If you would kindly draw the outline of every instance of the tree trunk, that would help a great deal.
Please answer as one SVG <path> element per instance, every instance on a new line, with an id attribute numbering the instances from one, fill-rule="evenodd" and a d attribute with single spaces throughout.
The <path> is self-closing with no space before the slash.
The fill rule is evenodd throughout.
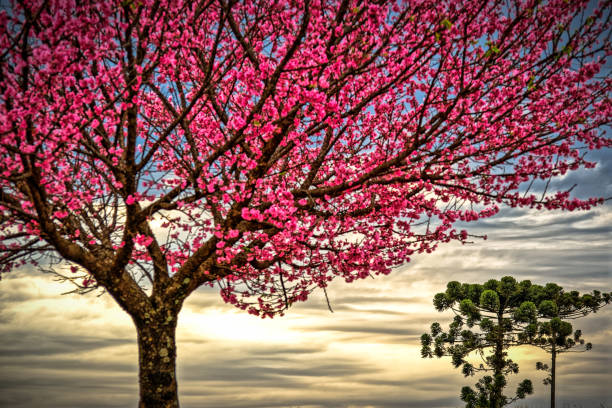
<path id="1" fill-rule="evenodd" d="M 556 345 L 554 342 L 552 346 L 551 371 L 551 408 L 555 408 L 555 389 L 556 383 L 555 385 L 556 377 L 556 355 L 557 357 Z"/>
<path id="2" fill-rule="evenodd" d="M 503 314 L 498 312 L 498 326 L 497 328 L 498 332 L 496 337 L 494 357 L 494 373 L 493 388 L 490 403 L 491 408 L 500 408 L 503 406 L 502 399 L 502 393 L 505 382 L 503 376 L 504 361 L 503 350 L 504 341 L 503 322 Z"/>
<path id="3" fill-rule="evenodd" d="M 136 322 L 139 356 L 139 377 L 140 397 L 139 408 L 179 408 L 176 374 L 176 350 L 175 335 L 177 318 L 175 314 L 158 314 L 158 316 L 167 318 L 161 322 L 157 321 L 162 319 L 149 319 L 145 322 Z"/>

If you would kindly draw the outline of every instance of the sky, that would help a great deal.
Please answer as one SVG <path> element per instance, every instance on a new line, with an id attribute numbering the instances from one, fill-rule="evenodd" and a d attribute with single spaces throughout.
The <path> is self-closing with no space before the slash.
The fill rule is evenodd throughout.
<path id="1" fill-rule="evenodd" d="M 182 408 L 209 407 L 248 408 L 289 407 L 293 408 L 460 407 L 459 393 L 462 386 L 475 384 L 477 377 L 465 378 L 447 359 L 421 359 L 419 338 L 435 320 L 445 326 L 452 320 L 451 312 L 436 312 L 431 302 L 434 294 L 444 290 L 448 280 L 478 283 L 508 275 L 538 283 L 555 282 L 571 291 L 612 290 L 612 233 L 612 207 L 609 203 L 588 212 L 548 212 L 508 209 L 492 218 L 468 225 L 471 233 L 489 235 L 487 240 L 468 245 L 448 243 L 432 254 L 421 255 L 386 276 L 350 283 L 335 281 L 327 291 L 334 313 L 330 312 L 321 293 L 291 308 L 284 317 L 263 320 L 224 304 L 215 289 L 201 289 L 189 298 L 180 314 L 177 334 L 179 394 Z M 30 267 L 6 273 L 0 283 L 0 407 L 23 408 L 126 407 L 137 405 L 137 348 L 132 321 L 108 296 L 60 295 L 71 288 Z M 594 345 L 591 352 L 562 355 L 558 361 L 558 408 L 612 407 L 612 356 L 612 305 L 574 322 Z M 520 372 L 510 382 L 509 394 L 524 377 L 533 379 L 535 394 L 513 406 L 525 408 L 547 407 L 549 389 L 541 383 L 545 373 L 535 371 L 535 363 L 548 357 L 536 348 L 524 347 L 511 351 L 511 357 L 520 364 Z M 612 197 L 612 161 L 600 152 L 598 169 L 571 175 L 557 183 L 561 187 L 581 183 L 576 194 Z"/>
<path id="2" fill-rule="evenodd" d="M 468 225 L 471 234 L 489 236 L 470 245 L 444 244 L 434 254 L 415 255 L 412 261 L 389 274 L 348 284 L 335 280 L 327 291 L 334 313 L 329 312 L 323 293 L 316 293 L 307 302 L 295 304 L 284 317 L 262 320 L 224 303 L 215 289 L 200 289 L 189 298 L 180 314 L 177 335 L 179 393 L 182 407 L 273 408 L 356 408 L 411 407 L 444 408 L 464 406 L 458 397 L 462 386 L 475 384 L 478 377 L 465 377 L 446 359 L 421 359 L 419 338 L 435 320 L 446 327 L 452 319 L 451 312 L 436 312 L 431 300 L 451 280 L 476 283 L 509 275 L 541 284 L 554 281 L 570 291 L 612 290 L 612 201 L 589 212 L 506 210 L 492 218 Z M 4 275 L 0 281 L 0 408 L 104 408 L 137 406 L 138 395 L 136 332 L 129 317 L 107 296 L 61 294 L 72 289 L 29 266 Z M 557 407 L 562 408 L 612 408 L 612 305 L 574 322 L 594 348 L 586 353 L 560 355 L 558 362 Z M 549 388 L 541 384 L 545 374 L 534 369 L 537 361 L 547 361 L 547 355 L 535 348 L 524 347 L 510 351 L 521 372 L 511 377 L 508 395 L 520 380 L 530 377 L 535 385 L 535 394 L 513 405 L 517 408 L 547 408 Z M 601 164 L 593 171 L 572 173 L 555 185 L 563 189 L 578 183 L 577 196 L 612 197 L 612 153 L 591 153 Z"/>

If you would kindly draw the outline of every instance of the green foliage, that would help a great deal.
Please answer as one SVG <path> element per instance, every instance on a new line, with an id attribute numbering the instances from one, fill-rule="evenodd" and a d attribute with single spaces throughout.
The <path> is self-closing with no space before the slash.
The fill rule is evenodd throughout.
<path id="1" fill-rule="evenodd" d="M 567 321 L 594 312 L 612 300 L 612 294 L 598 291 L 582 295 L 576 291 L 565 292 L 562 287 L 554 283 L 549 283 L 543 286 L 533 284 L 528 280 L 518 282 L 513 277 L 507 276 L 498 280 L 492 279 L 482 284 L 471 284 L 452 281 L 447 284 L 446 291 L 435 295 L 433 301 L 436 311 L 452 310 L 456 315 L 446 332 L 437 321 L 431 325 L 430 332 L 421 336 L 421 354 L 423 358 L 450 357 L 453 366 L 461 369 L 464 376 L 472 376 L 479 372 L 485 373 L 473 387 L 462 387 L 461 400 L 465 402 L 467 407 L 502 407 L 533 393 L 532 380 L 526 379 L 521 382 L 512 397 L 503 394 L 508 375 L 519 373 L 519 365 L 508 358 L 507 348 L 521 345 L 534 345 L 549 352 L 560 353 L 581 345 L 584 351 L 592 348 L 591 343 L 585 343 L 580 330 L 574 331 L 572 325 Z M 539 362 L 536 368 L 552 373 L 544 380 L 545 384 L 554 384 L 552 369 L 546 364 Z M 480 355 L 484 362 L 476 366 L 466 360 L 470 354 Z"/>
<path id="2" fill-rule="evenodd" d="M 534 303 L 530 301 L 524 301 L 514 313 L 514 319 L 518 322 L 532 322 L 536 321 L 537 317 L 537 309 Z"/>
<path id="3" fill-rule="evenodd" d="M 533 386 L 532 382 L 528 379 L 526 379 L 521 382 L 517 388 L 516 394 L 519 399 L 523 399 L 528 395 L 532 394 L 533 392 Z"/>
<path id="4" fill-rule="evenodd" d="M 439 311 L 451 309 L 455 316 L 447 331 L 443 331 L 439 323 L 432 324 L 430 332 L 421 337 L 421 353 L 423 357 L 450 357 L 454 367 L 460 368 L 464 376 L 471 376 L 478 372 L 486 373 L 475 385 L 475 389 L 464 387 L 461 392 L 461 399 L 466 403 L 466 407 L 501 407 L 532 392 L 531 381 L 525 380 L 512 397 L 507 397 L 502 392 L 506 385 L 508 375 L 518 373 L 519 369 L 518 364 L 509 359 L 506 351 L 509 346 L 521 344 L 520 336 L 528 326 L 532 337 L 536 335 L 537 307 L 531 299 L 532 285 L 530 281 L 517 282 L 513 277 L 505 277 L 500 280 L 492 279 L 483 284 L 470 284 L 453 281 L 448 283 L 445 292 L 436 294 L 434 298 L 434 306 Z M 467 361 L 467 357 L 474 353 L 483 356 L 483 363 L 477 366 Z M 521 338 L 529 338 L 528 334 L 523 334 Z"/>
<path id="5" fill-rule="evenodd" d="M 434 306 L 438 311 L 442 311 L 446 309 L 450 306 L 448 302 L 448 300 L 445 294 L 443 293 L 439 293 L 435 295 L 434 300 Z"/>
<path id="6" fill-rule="evenodd" d="M 486 57 L 489 57 L 495 54 L 500 54 L 501 51 L 497 45 L 489 41 L 488 43 L 487 41 L 487 46 L 489 47 L 485 54 Z"/>
<path id="7" fill-rule="evenodd" d="M 487 375 L 480 379 L 475 386 L 475 390 L 468 386 L 464 386 L 461 391 L 460 397 L 462 401 L 466 402 L 466 408 L 493 408 L 500 405 L 495 405 L 494 401 L 496 389 L 505 387 L 506 383 L 506 380 L 504 376 L 493 376 Z M 519 399 L 523 399 L 528 395 L 533 394 L 533 385 L 530 379 L 524 379 L 518 386 L 515 393 L 516 397 L 512 401 Z"/>
<path id="8" fill-rule="evenodd" d="M 557 315 L 558 311 L 558 310 L 557 306 L 555 302 L 551 300 L 545 300 L 540 303 L 539 310 L 540 314 L 545 317 L 552 317 Z"/>
<path id="9" fill-rule="evenodd" d="M 529 343 L 539 347 L 551 355 L 551 360 L 554 364 L 549 365 L 541 362 L 536 362 L 536 369 L 544 371 L 548 374 L 543 380 L 544 385 L 551 385 L 551 407 L 555 405 L 554 396 L 556 361 L 559 354 L 570 352 L 584 352 L 592 349 L 592 344 L 582 339 L 582 330 L 574 330 L 573 325 L 566 319 L 576 319 L 587 315 L 610 303 L 611 299 L 611 293 L 602 293 L 596 290 L 591 293 L 581 295 L 576 291 L 565 292 L 558 285 L 548 284 L 540 292 L 535 292 L 533 296 L 539 296 L 541 300 L 538 307 L 539 319 L 536 330 L 528 335 Z M 542 301 L 541 297 L 548 297 Z"/>
<path id="10" fill-rule="evenodd" d="M 548 284 L 543 287 L 535 288 L 531 295 L 538 303 L 538 320 L 536 329 L 529 332 L 525 341 L 541 348 L 550 353 L 554 352 L 558 354 L 568 351 L 586 351 L 593 346 L 589 343 L 585 343 L 581 337 L 583 333 L 579 330 L 574 330 L 570 320 L 585 316 L 600 309 L 611 301 L 611 294 L 598 291 L 581 295 L 578 291 L 566 292 L 556 284 Z M 584 346 L 579 350 L 570 350 L 578 346 Z"/>
<path id="11" fill-rule="evenodd" d="M 485 290 L 481 295 L 479 303 L 481 307 L 487 311 L 496 312 L 500 307 L 500 300 L 498 295 L 495 291 L 491 290 Z"/>

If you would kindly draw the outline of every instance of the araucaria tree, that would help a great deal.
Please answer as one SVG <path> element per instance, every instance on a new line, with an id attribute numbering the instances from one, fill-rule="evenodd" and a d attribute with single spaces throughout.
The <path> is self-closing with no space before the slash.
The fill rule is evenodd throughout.
<path id="1" fill-rule="evenodd" d="M 0 256 L 3 273 L 28 263 L 52 268 L 68 278 L 84 273 L 81 289 L 102 288 L 132 317 L 138 333 L 141 407 L 178 407 L 175 372 L 177 316 L 185 299 L 201 285 L 218 285 L 224 300 L 259 316 L 273 316 L 338 276 L 348 282 L 375 274 L 386 274 L 418 252 L 432 252 L 440 242 L 468 240 L 468 232 L 455 230 L 454 223 L 493 216 L 502 205 L 551 209 L 589 209 L 598 199 L 573 199 L 568 191 L 549 191 L 547 179 L 595 164 L 585 160 L 584 151 L 611 146 L 603 131 L 611 119 L 610 79 L 599 73 L 609 55 L 610 9 L 604 7 L 585 16 L 586 1 L 541 0 L 493 1 L 432 0 L 376 2 L 336 0 L 254 1 L 212 0 L 16 0 L 0 13 Z"/>
<path id="2" fill-rule="evenodd" d="M 532 286 L 529 281 L 517 282 L 513 277 L 504 277 L 499 281 L 492 279 L 483 284 L 469 284 L 453 281 L 448 283 L 446 292 L 435 294 L 434 305 L 437 311 L 452 310 L 456 315 L 447 332 L 443 331 L 439 323 L 432 323 L 430 334 L 426 333 L 421 336 L 421 357 L 435 357 L 451 356 L 454 367 L 462 367 L 463 374 L 467 377 L 479 372 L 486 373 L 476 384 L 476 391 L 469 387 L 462 387 L 461 398 L 466 404 L 466 408 L 500 408 L 524 397 L 534 391 L 530 379 L 523 380 L 517 388 L 514 396 L 510 397 L 503 394 L 508 375 L 519 371 L 519 366 L 508 357 L 507 349 L 523 344 L 522 339 L 525 332 L 533 331 L 537 321 L 537 310 L 535 304 L 529 300 Z M 470 355 L 483 361 L 476 365 L 469 361 Z"/>
<path id="3" fill-rule="evenodd" d="M 576 291 L 566 292 L 558 285 L 549 283 L 536 293 L 534 300 L 538 305 L 538 313 L 539 317 L 536 331 L 529 334 L 529 344 L 537 346 L 550 354 L 550 366 L 546 363 L 538 362 L 535 367 L 550 374 L 544 379 L 544 385 L 551 385 L 550 407 L 555 408 L 556 377 L 557 359 L 558 355 L 563 353 L 582 352 L 592 349 L 592 343 L 585 343 L 581 330 L 574 330 L 572 324 L 567 321 L 583 317 L 610 303 L 612 299 L 612 293 L 602 293 L 596 290 L 591 293 L 581 294 Z"/>

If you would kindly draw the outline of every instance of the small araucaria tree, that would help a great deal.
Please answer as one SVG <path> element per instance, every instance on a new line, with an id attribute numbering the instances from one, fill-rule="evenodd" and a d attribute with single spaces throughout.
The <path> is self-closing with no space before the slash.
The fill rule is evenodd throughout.
<path id="1" fill-rule="evenodd" d="M 610 303 L 612 299 L 612 293 L 602 293 L 596 290 L 591 293 L 581 294 L 576 291 L 566 292 L 558 285 L 550 283 L 535 292 L 533 300 L 538 306 L 538 322 L 536 331 L 528 334 L 528 342 L 546 351 L 551 356 L 550 365 L 540 362 L 536 363 L 536 368 L 549 374 L 544 380 L 544 385 L 551 385 L 550 404 L 551 408 L 555 408 L 556 376 L 557 360 L 558 354 L 574 352 L 584 352 L 592 349 L 592 343 L 585 343 L 581 330 L 574 330 L 572 324 L 567 321 L 583 317 Z"/>
<path id="2" fill-rule="evenodd" d="M 526 331 L 533 331 L 537 321 L 537 312 L 535 304 L 528 299 L 532 286 L 529 281 L 517 282 L 513 277 L 505 277 L 498 281 L 493 279 L 483 284 L 464 284 L 454 281 L 448 283 L 446 292 L 435 294 L 434 305 L 438 311 L 453 310 L 455 317 L 447 332 L 443 331 L 439 323 L 432 323 L 430 334 L 426 333 L 421 336 L 422 349 L 421 354 L 424 358 L 451 356 L 454 367 L 462 367 L 463 374 L 467 377 L 479 372 L 487 373 L 476 383 L 476 391 L 466 386 L 461 389 L 461 398 L 468 408 L 499 408 L 525 397 L 533 392 L 532 382 L 527 378 L 520 383 L 513 397 L 504 395 L 508 375 L 519 371 L 519 365 L 507 357 L 509 347 L 522 345 L 521 339 Z M 469 361 L 470 355 L 475 358 L 482 358 L 482 363 L 475 365 Z"/>
<path id="3" fill-rule="evenodd" d="M 599 199 L 578 200 L 567 191 L 550 191 L 547 180 L 570 171 L 595 165 L 585 159 L 584 151 L 611 146 L 603 130 L 610 122 L 612 81 L 599 73 L 609 55 L 610 8 L 603 7 L 585 15 L 586 1 L 518 0 L 514 2 L 439 0 L 363 2 L 348 0 L 244 1 L 222 0 L 14 0 L 0 14 L 0 259 L 3 273 L 27 263 L 49 267 L 68 279 L 83 274 L 79 289 L 103 288 L 132 317 L 138 333 L 141 407 L 177 407 L 175 327 L 184 299 L 202 285 L 219 285 L 223 299 L 258 316 L 273 316 L 338 276 L 348 282 L 375 274 L 386 274 L 418 252 L 432 252 L 440 242 L 468 240 L 468 232 L 454 229 L 455 221 L 471 221 L 494 215 L 501 205 L 553 209 L 588 209 Z"/>

